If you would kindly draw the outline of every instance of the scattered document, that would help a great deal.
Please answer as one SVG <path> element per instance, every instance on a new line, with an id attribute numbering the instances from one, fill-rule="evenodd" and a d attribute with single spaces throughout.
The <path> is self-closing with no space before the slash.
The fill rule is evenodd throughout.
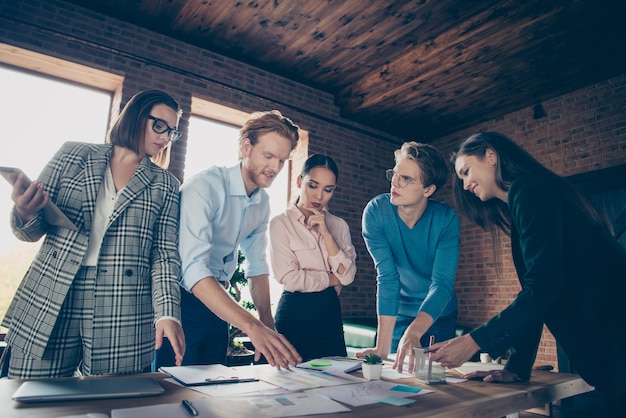
<path id="1" fill-rule="evenodd" d="M 348 378 L 344 378 L 325 372 L 315 370 L 296 368 L 291 367 L 287 369 L 278 370 L 268 364 L 266 365 L 238 366 L 233 369 L 246 375 L 252 375 L 257 378 L 271 384 L 293 391 L 303 390 L 321 387 L 336 386 L 355 383 L 353 375 Z"/>
<path id="2" fill-rule="evenodd" d="M 293 393 L 274 397 L 251 398 L 249 402 L 256 406 L 262 412 L 272 417 L 285 417 L 298 416 L 344 412 L 350 412 L 350 409 L 324 396 L 318 394 L 302 393 Z"/>
<path id="3" fill-rule="evenodd" d="M 384 365 L 382 371 L 381 377 L 392 380 L 403 379 L 410 378 L 415 379 L 416 377 L 414 373 L 408 373 L 406 367 L 404 368 L 402 373 L 400 373 L 395 369 L 388 365 Z M 454 384 L 464 382 L 468 380 L 460 378 L 451 376 L 446 376 L 446 383 Z"/>
<path id="4" fill-rule="evenodd" d="M 226 384 L 198 385 L 188 386 L 188 388 L 206 395 L 220 398 L 243 395 L 250 396 L 275 395 L 290 392 L 285 389 L 276 386 L 263 381 L 253 381 L 251 382 L 245 382 L 234 384 L 230 383 Z M 164 379 L 167 381 L 175 385 L 186 386 L 173 379 Z"/>
<path id="5" fill-rule="evenodd" d="M 504 365 L 496 363 L 467 362 L 460 366 L 454 369 L 456 371 L 462 375 L 468 374 L 472 372 L 479 371 L 483 371 L 500 370 L 504 369 Z"/>
<path id="6" fill-rule="evenodd" d="M 367 380 L 348 374 L 360 369 L 363 361 L 359 359 L 353 359 L 345 357 L 323 357 L 325 358 L 316 359 L 301 363 L 296 366 L 298 368 L 305 369 L 316 370 L 337 376 L 347 380 L 358 382 L 359 381 L 363 382 Z"/>
<path id="7" fill-rule="evenodd" d="M 240 400 L 209 398 L 202 398 L 204 399 L 191 400 L 192 406 L 198 413 L 197 418 L 211 418 L 218 417 L 241 418 L 268 418 L 268 415 L 259 410 L 256 406 L 245 400 Z M 135 418 L 140 417 L 161 418 L 184 417 L 192 417 L 180 403 L 167 403 L 140 407 L 117 409 L 111 410 L 111 418 Z"/>
<path id="8" fill-rule="evenodd" d="M 404 365 L 403 372 L 401 373 L 398 372 L 397 369 L 393 369 L 391 365 L 383 365 L 381 376 L 385 378 L 394 380 L 395 379 L 411 378 L 415 379 L 415 373 L 408 373 L 408 365 Z"/>
<path id="9" fill-rule="evenodd" d="M 398 387 L 397 383 L 379 380 L 359 383 L 329 388 L 321 388 L 313 389 L 306 392 L 323 395 L 340 402 L 353 406 L 359 406 L 371 404 L 379 402 L 381 399 L 393 396 L 405 398 L 434 392 L 433 390 L 421 388 L 418 393 L 396 390 L 391 388 Z"/>

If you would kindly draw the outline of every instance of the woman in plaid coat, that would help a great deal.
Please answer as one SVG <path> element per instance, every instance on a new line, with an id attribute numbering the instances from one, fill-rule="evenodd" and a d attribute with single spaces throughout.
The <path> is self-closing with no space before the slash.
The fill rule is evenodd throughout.
<path id="1" fill-rule="evenodd" d="M 151 90 L 136 94 L 124 108 L 111 130 L 107 144 L 66 143 L 46 166 L 37 181 L 30 183 L 22 173 L 15 182 L 12 197 L 15 204 L 11 216 L 11 225 L 15 235 L 23 241 L 36 241 L 45 236 L 44 242 L 21 283 L 2 323 L 9 330 L 6 338 L 8 346 L 2 361 L 11 378 L 42 378 L 62 376 L 142 372 L 150 368 L 156 343 L 159 347 L 164 336 L 170 340 L 180 361 L 184 351 L 184 337 L 180 322 L 180 259 L 178 253 L 179 180 L 158 165 L 166 166 L 169 161 L 169 145 L 182 135 L 176 128 L 182 112 L 177 102 L 164 92 Z M 78 230 L 48 224 L 42 213 L 43 207 L 50 201 L 55 203 L 74 224 Z"/>

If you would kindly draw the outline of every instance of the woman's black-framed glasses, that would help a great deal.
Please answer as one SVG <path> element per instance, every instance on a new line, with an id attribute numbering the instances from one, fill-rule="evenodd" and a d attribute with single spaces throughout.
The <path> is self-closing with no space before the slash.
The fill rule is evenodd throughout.
<path id="1" fill-rule="evenodd" d="M 153 131 L 158 134 L 168 133 L 168 137 L 169 141 L 174 142 L 178 140 L 183 134 L 178 130 L 169 126 L 163 119 L 157 118 L 151 115 L 148 115 L 147 118 L 153 120 L 152 129 Z"/>
<path id="2" fill-rule="evenodd" d="M 398 181 L 398 185 L 401 189 L 405 187 L 409 184 L 417 183 L 417 181 L 407 176 L 398 175 L 393 169 L 387 169 L 386 172 L 386 177 L 388 181 L 392 182 L 394 178 L 396 178 L 397 176 Z"/>

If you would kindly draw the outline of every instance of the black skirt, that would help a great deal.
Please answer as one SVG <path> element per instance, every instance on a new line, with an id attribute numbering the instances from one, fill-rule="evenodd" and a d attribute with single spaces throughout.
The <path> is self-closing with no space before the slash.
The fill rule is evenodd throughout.
<path id="1" fill-rule="evenodd" d="M 334 288 L 330 287 L 323 291 L 307 293 L 283 291 L 276 311 L 275 322 L 277 331 L 284 335 L 300 354 L 304 361 L 327 356 L 347 356 L 343 331 L 341 308 L 339 299 Z"/>

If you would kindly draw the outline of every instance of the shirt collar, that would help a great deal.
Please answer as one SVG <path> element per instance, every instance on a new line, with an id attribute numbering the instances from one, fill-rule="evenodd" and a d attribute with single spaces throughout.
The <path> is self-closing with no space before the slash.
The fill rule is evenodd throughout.
<path id="1" fill-rule="evenodd" d="M 305 220 L 305 216 L 299 209 L 295 203 L 290 205 L 286 211 L 286 213 L 287 217 L 288 217 L 294 221 L 304 224 Z"/>
<path id="2" fill-rule="evenodd" d="M 243 196 L 248 198 L 246 191 L 244 182 L 241 170 L 241 163 L 239 163 L 231 167 L 227 168 L 228 178 L 229 176 L 230 192 L 230 196 Z M 252 194 L 249 198 L 251 204 L 259 203 L 261 198 L 260 189 L 257 188 Z"/>

